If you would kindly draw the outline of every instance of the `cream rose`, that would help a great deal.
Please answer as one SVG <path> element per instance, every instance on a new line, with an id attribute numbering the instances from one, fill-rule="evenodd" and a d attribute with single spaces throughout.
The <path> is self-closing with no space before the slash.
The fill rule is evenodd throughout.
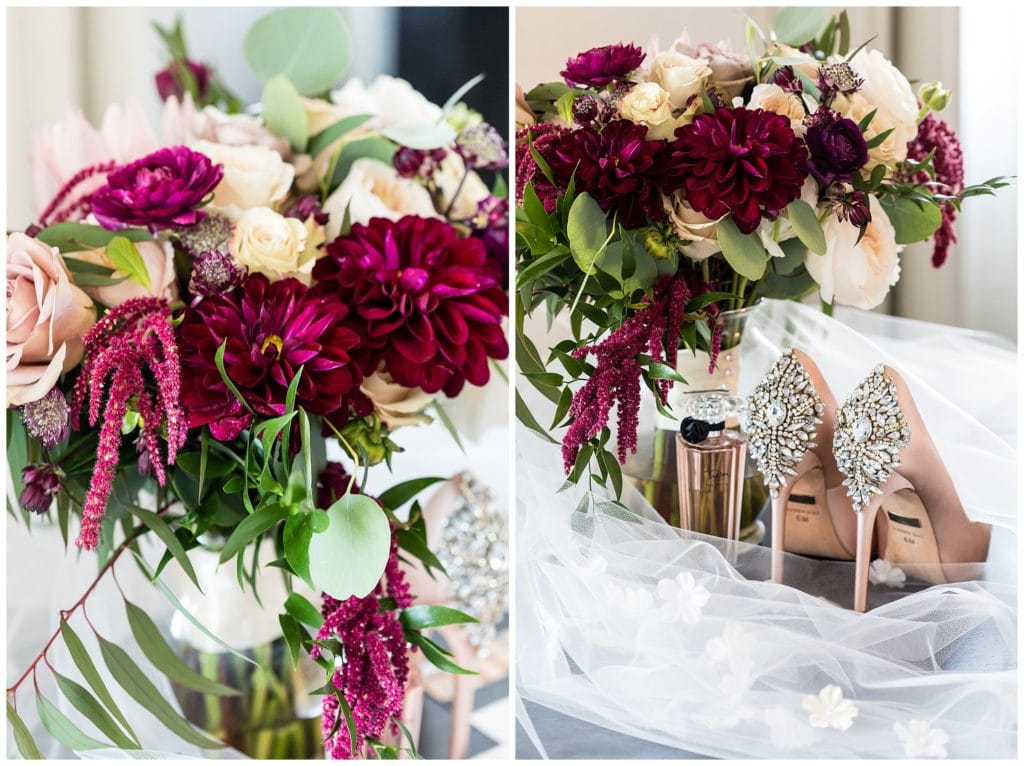
<path id="1" fill-rule="evenodd" d="M 295 218 L 287 218 L 268 208 L 258 207 L 246 211 L 235 225 L 229 245 L 229 251 L 236 260 L 253 272 L 259 272 L 274 280 L 291 277 L 310 285 L 313 267 L 320 253 L 319 247 L 325 240 L 323 229 L 311 218 L 305 223 Z"/>
<path id="2" fill-rule="evenodd" d="M 392 165 L 370 158 L 362 158 L 355 161 L 344 181 L 326 200 L 323 209 L 330 217 L 327 227 L 327 237 L 332 240 L 339 235 L 347 207 L 351 223 L 364 223 L 375 217 L 383 217 L 394 221 L 406 215 L 415 215 L 427 218 L 439 218 L 429 193 L 423 186 L 409 179 L 401 178 Z"/>
<path id="3" fill-rule="evenodd" d="M 828 303 L 841 304 L 867 310 L 879 305 L 899 278 L 899 253 L 901 249 L 896 242 L 895 231 L 884 210 L 874 196 L 868 196 L 872 218 L 858 244 L 859 229 L 848 222 L 841 222 L 832 215 L 825 221 L 824 228 L 827 249 L 824 256 L 809 251 L 804 262 L 808 272 L 819 286 L 822 299 Z"/>
<path id="4" fill-rule="evenodd" d="M 386 75 L 379 75 L 367 86 L 358 78 L 349 79 L 343 87 L 331 92 L 331 99 L 344 115 L 371 114 L 375 117 L 366 125 L 377 130 L 396 125 L 433 125 L 440 121 L 443 115 L 440 107 L 430 102 L 406 80 Z"/>
<path id="5" fill-rule="evenodd" d="M 714 46 L 704 42 L 691 51 L 684 47 L 679 48 L 684 54 L 706 60 L 711 71 L 711 79 L 726 98 L 732 98 L 741 94 L 748 83 L 753 80 L 753 71 L 750 59 L 746 54 L 733 52 L 727 43 L 721 42 Z"/>
<path id="6" fill-rule="evenodd" d="M 56 383 L 61 374 L 75 367 L 81 360 L 84 351 L 82 337 L 96 322 L 96 309 L 90 297 L 71 282 L 70 274 L 58 250 L 22 233 L 12 233 L 7 240 L 7 319 L 6 342 L 7 406 L 22 405 L 42 398 Z"/>
<path id="7" fill-rule="evenodd" d="M 419 388 L 407 388 L 396 384 L 388 373 L 382 367 L 362 382 L 361 390 L 372 402 L 377 413 L 390 430 L 405 426 L 430 423 L 433 419 L 422 412 L 436 397 L 423 391 Z"/>
<path id="8" fill-rule="evenodd" d="M 656 83 L 668 92 L 669 105 L 674 109 L 684 108 L 691 97 L 699 93 L 711 75 L 711 70 L 706 60 L 688 56 L 676 50 L 669 50 L 657 54 L 641 76 L 644 81 Z"/>
<path id="9" fill-rule="evenodd" d="M 695 261 L 703 260 L 720 251 L 721 247 L 718 243 L 716 237 L 717 221 L 708 218 L 690 206 L 681 193 L 676 191 L 668 205 L 668 216 L 678 238 L 691 242 L 683 247 L 683 254 Z"/>
<path id="10" fill-rule="evenodd" d="M 490 196 L 490 190 L 477 173 L 471 169 L 462 182 L 463 176 L 466 172 L 465 165 L 461 157 L 456 152 L 449 152 L 433 175 L 433 179 L 440 193 L 440 210 L 446 210 L 451 206 L 451 219 L 464 220 L 472 217 L 476 214 L 479 202 Z M 455 195 L 454 205 L 451 201 Z"/>
<path id="11" fill-rule="evenodd" d="M 521 86 L 516 84 L 516 107 L 515 120 L 517 132 L 523 128 L 531 126 L 536 123 L 536 117 L 529 105 L 526 99 L 526 95 Z"/>
<path id="12" fill-rule="evenodd" d="M 204 141 L 198 141 L 191 145 L 193 149 L 207 156 L 214 162 L 224 165 L 224 177 L 215 190 L 212 206 L 235 220 L 251 208 L 268 207 L 284 198 L 290 189 L 295 175 L 295 168 L 285 161 L 277 151 L 264 146 L 253 145 L 231 146 Z"/>
<path id="13" fill-rule="evenodd" d="M 795 133 L 799 136 L 803 136 L 806 132 L 806 128 L 802 123 L 807 114 L 800 97 L 785 91 L 777 85 L 770 83 L 762 83 L 753 88 L 747 108 L 752 109 L 763 109 L 788 118 Z M 804 97 L 813 110 L 816 106 L 812 98 L 805 95 Z"/>
<path id="14" fill-rule="evenodd" d="M 672 138 L 677 127 L 685 123 L 685 119 L 676 120 L 669 102 L 669 93 L 653 81 L 636 84 L 619 102 L 619 112 L 626 120 L 648 127 L 647 138 L 652 140 Z"/>
<path id="15" fill-rule="evenodd" d="M 869 168 L 882 164 L 891 167 L 907 158 L 907 145 L 916 137 L 918 107 L 917 100 L 906 77 L 877 50 L 860 51 L 850 62 L 855 71 L 864 79 L 860 89 L 850 97 L 838 96 L 833 109 L 857 123 L 877 108 L 876 114 L 865 132 L 865 137 L 868 141 L 889 129 L 894 129 L 880 145 L 869 150 Z"/>
<path id="16" fill-rule="evenodd" d="M 808 77 L 814 82 L 817 78 L 818 70 L 820 66 L 821 62 L 812 55 L 808 53 L 804 52 L 783 43 L 777 43 L 774 55 L 782 58 L 786 62 L 778 64 L 781 66 L 789 65 L 795 69 Z"/>
<path id="17" fill-rule="evenodd" d="M 171 301 L 179 297 L 173 259 L 173 248 L 169 243 L 153 242 L 135 243 L 144 264 L 150 281 L 150 288 L 146 288 L 136 282 L 126 279 L 115 285 L 98 287 L 83 286 L 83 291 L 97 302 L 109 308 L 113 308 L 128 300 L 139 297 L 161 297 Z M 74 258 L 109 268 L 115 268 L 104 248 L 78 252 L 73 254 Z"/>

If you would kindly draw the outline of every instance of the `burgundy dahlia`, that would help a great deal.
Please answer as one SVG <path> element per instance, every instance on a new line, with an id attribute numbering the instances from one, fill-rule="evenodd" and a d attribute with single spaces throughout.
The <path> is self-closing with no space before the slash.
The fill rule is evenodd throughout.
<path id="1" fill-rule="evenodd" d="M 358 388 L 363 378 L 358 367 L 350 358 L 350 353 L 361 341 L 359 334 L 342 323 L 349 311 L 340 297 L 327 293 L 315 294 L 294 278 L 272 283 L 262 274 L 251 274 L 241 286 L 229 292 L 211 296 L 187 310 L 179 330 L 182 363 L 191 371 L 183 380 L 182 399 L 189 427 L 209 426 L 215 439 L 230 440 L 251 423 L 252 417 L 222 381 L 215 360 L 219 346 L 226 341 L 224 365 L 227 374 L 249 406 L 261 417 L 283 414 L 288 386 L 301 366 L 304 370 L 297 388 L 296 402 L 311 413 L 345 419 L 350 404 L 364 402 Z"/>
<path id="2" fill-rule="evenodd" d="M 583 52 L 567 60 L 566 67 L 560 74 L 568 85 L 582 87 L 601 88 L 612 82 L 624 79 L 643 62 L 645 55 L 642 49 L 635 45 L 618 43 L 611 45 L 593 48 Z"/>
<path id="3" fill-rule="evenodd" d="M 453 227 L 440 220 L 406 216 L 397 222 L 375 217 L 366 225 L 354 225 L 349 235 L 333 240 L 313 271 L 319 288 L 335 295 L 354 312 L 345 323 L 358 328 L 368 348 L 374 350 L 363 369 L 368 375 L 382 361 L 395 382 L 405 387 L 419 387 L 430 393 L 442 390 L 451 397 L 459 393 L 466 381 L 481 386 L 489 379 L 488 358 L 503 359 L 509 352 L 500 319 L 508 312 L 508 301 L 498 270 L 489 258 L 484 244 L 476 238 L 460 238 Z"/>
<path id="4" fill-rule="evenodd" d="M 199 102 L 203 100 L 208 90 L 212 73 L 209 67 L 202 63 L 186 59 L 184 62 L 174 61 L 155 75 L 155 83 L 160 99 L 165 101 L 173 95 L 181 101 L 186 91 L 186 71 L 196 83 L 196 92 Z"/>
<path id="5" fill-rule="evenodd" d="M 850 119 L 839 117 L 836 113 L 826 109 L 819 109 L 812 123 L 807 129 L 805 139 L 810 155 L 808 164 L 810 172 L 823 187 L 835 182 L 845 183 L 850 181 L 854 173 L 860 170 L 868 162 L 869 154 L 867 144 L 858 125 Z"/>
<path id="6" fill-rule="evenodd" d="M 757 228 L 763 215 L 774 217 L 798 196 L 807 174 L 807 149 L 795 135 L 787 118 L 761 109 L 750 110 L 741 107 L 720 109 L 697 116 L 693 123 L 677 130 L 669 152 L 669 177 L 683 188 L 686 199 L 693 208 L 713 219 L 729 214 L 742 232 L 749 234 Z"/>
<path id="7" fill-rule="evenodd" d="M 588 126 L 560 136 L 548 160 L 556 179 L 565 187 L 575 171 L 575 190 L 591 194 L 605 212 L 615 212 L 621 225 L 627 228 L 637 228 L 664 217 L 662 194 L 667 141 L 646 141 L 646 127 L 624 120 L 615 120 L 600 130 Z"/>
<path id="8" fill-rule="evenodd" d="M 223 175 L 223 167 L 215 164 L 207 157 L 184 146 L 177 146 L 161 149 L 133 162 L 116 169 L 107 176 L 107 183 L 91 195 L 92 210 L 102 227 L 113 230 L 129 226 L 146 226 L 153 229 L 195 225 L 206 215 L 197 209 L 220 182 Z"/>

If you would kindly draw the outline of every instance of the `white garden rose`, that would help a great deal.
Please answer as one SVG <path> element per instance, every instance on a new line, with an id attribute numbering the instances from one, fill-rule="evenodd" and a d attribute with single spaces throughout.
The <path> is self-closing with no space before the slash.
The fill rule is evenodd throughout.
<path id="1" fill-rule="evenodd" d="M 685 107 L 690 98 L 700 92 L 711 75 L 711 69 L 705 59 L 690 57 L 676 50 L 669 50 L 656 54 L 648 67 L 641 75 L 642 80 L 659 84 L 667 92 L 670 106 L 675 110 Z"/>
<path id="2" fill-rule="evenodd" d="M 383 366 L 371 376 L 365 378 L 361 386 L 361 391 L 372 401 L 375 411 L 390 430 L 405 426 L 430 423 L 433 419 L 422 412 L 437 396 L 425 393 L 421 388 L 409 388 L 396 384 Z"/>
<path id="3" fill-rule="evenodd" d="M 295 168 L 284 160 L 278 152 L 268 147 L 255 145 L 231 146 L 201 140 L 192 144 L 192 148 L 224 167 L 224 177 L 214 191 L 212 206 L 235 221 L 246 211 L 252 208 L 269 207 L 284 198 L 290 189 L 295 176 Z"/>
<path id="4" fill-rule="evenodd" d="M 257 207 L 246 211 L 235 225 L 228 249 L 237 262 L 247 267 L 250 272 L 262 273 L 272 280 L 295 278 L 307 285 L 311 284 L 313 267 L 320 253 L 319 247 L 325 240 L 323 229 L 311 218 L 305 223 L 295 218 L 285 217 L 269 208 Z"/>
<path id="5" fill-rule="evenodd" d="M 450 217 L 454 220 L 465 220 L 473 217 L 477 212 L 479 202 L 490 196 L 490 190 L 477 173 L 471 170 L 462 182 L 463 177 L 466 172 L 464 161 L 456 152 L 449 152 L 432 177 L 440 193 L 440 210 L 446 210 L 451 207 Z M 452 198 L 457 192 L 457 197 L 452 205 Z"/>
<path id="6" fill-rule="evenodd" d="M 331 99 L 344 115 L 371 114 L 375 117 L 366 125 L 378 130 L 397 125 L 434 125 L 442 119 L 442 109 L 429 101 L 404 79 L 379 74 L 368 86 L 358 78 L 349 79 L 342 88 L 332 91 Z"/>
<path id="7" fill-rule="evenodd" d="M 829 216 L 823 227 L 826 241 L 826 255 L 819 255 L 809 251 L 804 262 L 810 275 L 819 286 L 822 299 L 827 303 L 845 305 L 867 310 L 879 305 L 899 278 L 899 253 L 901 249 L 896 242 L 895 231 L 883 208 L 874 196 L 869 196 L 870 211 L 872 219 L 859 242 L 860 230 L 848 222 L 841 222 L 834 216 Z"/>
<path id="8" fill-rule="evenodd" d="M 834 104 L 834 110 L 857 123 L 873 111 L 878 110 L 864 134 L 868 141 L 889 129 L 894 129 L 880 145 L 869 150 L 868 168 L 883 164 L 891 168 L 906 158 L 908 144 L 915 138 L 917 131 L 918 104 L 910 84 L 904 75 L 877 50 L 866 50 L 858 53 L 850 62 L 855 71 L 863 78 L 863 83 L 859 90 L 850 97 L 838 96 Z"/>
<path id="9" fill-rule="evenodd" d="M 677 127 L 685 123 L 674 118 L 672 108 L 669 102 L 669 93 L 654 81 L 636 84 L 619 102 L 619 111 L 622 117 L 636 124 L 643 125 L 648 128 L 647 136 L 649 140 L 667 139 L 672 138 Z"/>
<path id="10" fill-rule="evenodd" d="M 376 216 L 396 220 L 406 215 L 415 215 L 426 218 L 439 218 L 429 192 L 421 185 L 410 179 L 402 178 L 392 165 L 372 158 L 362 158 L 355 161 L 344 181 L 328 198 L 322 208 L 330 217 L 326 230 L 328 239 L 332 240 L 339 235 L 347 207 L 350 222 L 364 224 Z"/>

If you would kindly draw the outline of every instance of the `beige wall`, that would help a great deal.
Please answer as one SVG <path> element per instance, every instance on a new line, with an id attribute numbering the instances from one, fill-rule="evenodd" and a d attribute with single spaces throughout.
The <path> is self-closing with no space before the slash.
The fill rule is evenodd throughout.
<path id="1" fill-rule="evenodd" d="M 978 182 L 998 174 L 1017 175 L 1017 128 L 1015 101 L 1005 94 L 1016 94 L 1017 50 L 1012 25 L 992 25 L 979 8 L 934 8 L 850 7 L 848 11 L 855 46 L 877 34 L 871 45 L 893 60 L 912 82 L 940 80 L 955 93 L 943 117 L 962 134 L 969 182 Z M 992 331 L 1016 340 L 1017 269 L 1016 189 L 1004 190 L 998 199 L 986 198 L 967 201 L 958 230 L 961 239 L 944 268 L 936 270 L 930 264 L 931 247 L 927 243 L 908 247 L 901 256 L 902 279 L 881 309 L 910 317 Z M 768 30 L 777 8 L 659 7 L 655 8 L 519 8 L 516 14 L 516 79 L 526 90 L 540 82 L 555 80 L 568 57 L 581 50 L 620 41 L 646 45 L 657 37 L 665 47 L 687 29 L 693 42 L 728 40 L 734 49 L 743 50 L 745 18 L 750 17 L 764 30 Z M 1003 79 L 993 80 L 990 72 L 1000 72 Z"/>

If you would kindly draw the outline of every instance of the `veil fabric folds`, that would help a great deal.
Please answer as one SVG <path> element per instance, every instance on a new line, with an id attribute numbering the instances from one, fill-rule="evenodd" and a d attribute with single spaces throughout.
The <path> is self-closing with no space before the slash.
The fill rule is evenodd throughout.
<path id="1" fill-rule="evenodd" d="M 673 529 L 634 491 L 627 487 L 621 500 L 640 516 L 632 522 L 599 514 L 583 525 L 573 516 L 585 487 L 558 492 L 564 481 L 557 447 L 520 426 L 517 436 L 516 601 L 518 717 L 539 752 L 566 752 L 549 727 L 533 726 L 523 700 L 639 739 L 703 755 L 726 758 L 897 758 L 912 757 L 1011 758 L 1016 756 L 1016 353 L 1013 346 L 988 334 L 842 309 L 834 319 L 799 303 L 766 301 L 748 318 L 740 353 L 740 394 L 750 391 L 784 347 L 801 348 L 814 358 L 840 401 L 876 364 L 887 363 L 903 374 L 971 519 L 994 524 L 988 564 L 962 572 L 967 581 L 932 587 L 880 562 L 873 570 L 868 614 L 852 612 L 853 563 L 818 560 L 786 554 L 786 585 L 768 582 L 771 550 Z M 550 406 L 521 380 L 520 390 L 539 422 L 550 422 Z M 565 329 L 531 326 L 539 349 L 556 343 Z"/>

